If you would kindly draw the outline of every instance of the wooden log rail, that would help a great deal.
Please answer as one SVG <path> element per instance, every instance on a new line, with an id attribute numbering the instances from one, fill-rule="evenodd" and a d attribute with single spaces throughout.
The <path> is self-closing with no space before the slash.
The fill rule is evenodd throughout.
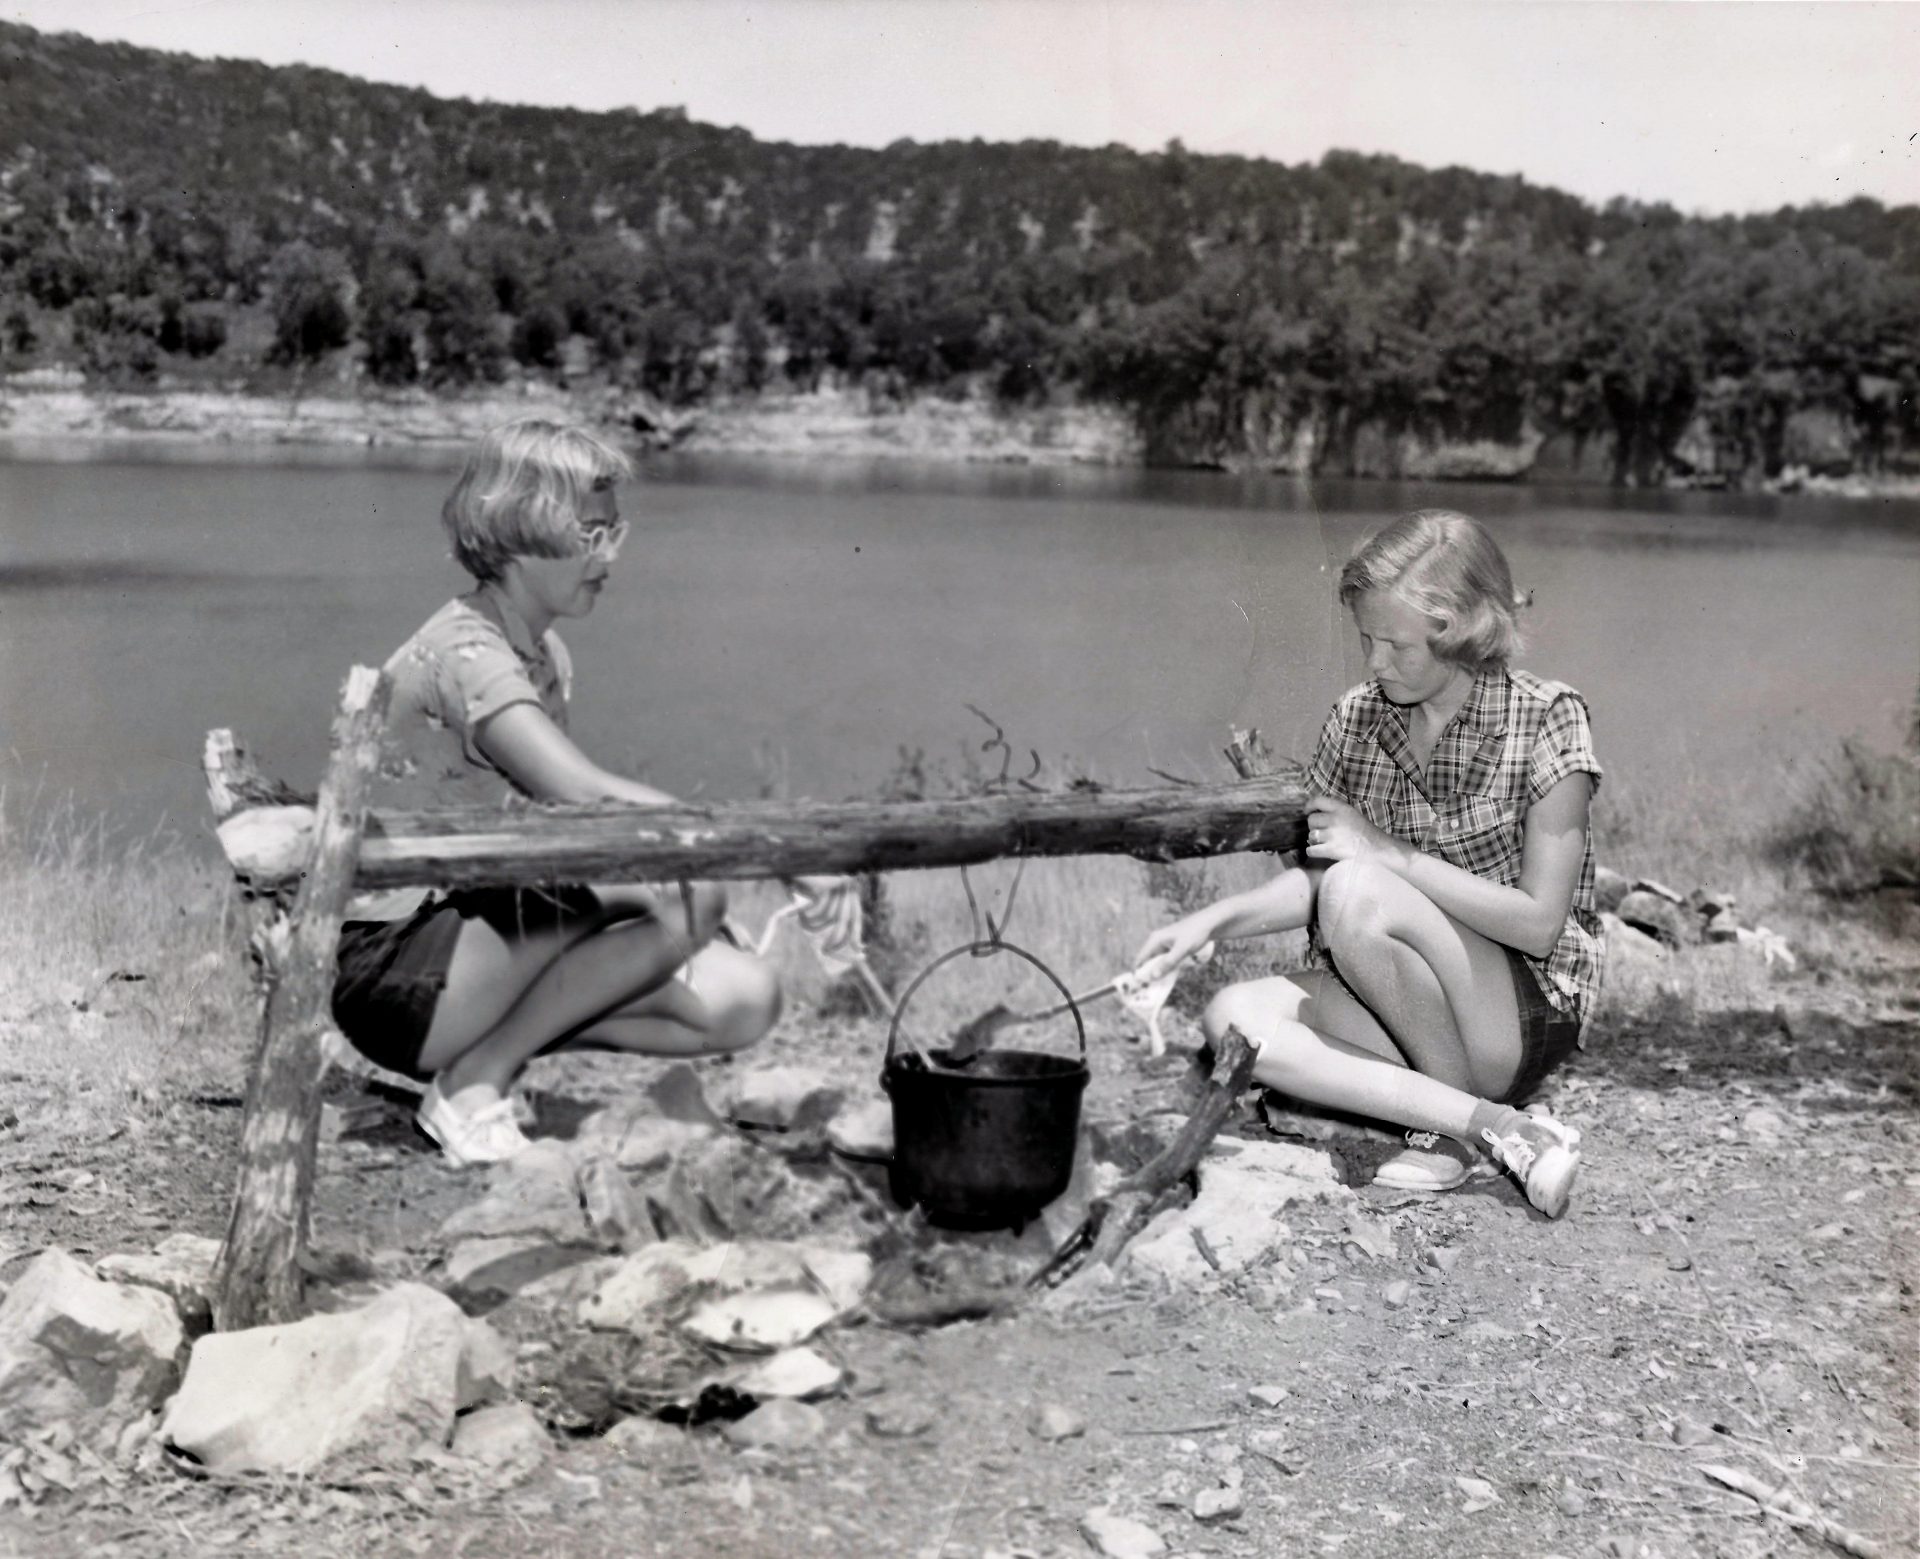
<path id="1" fill-rule="evenodd" d="M 612 805 L 368 813 L 353 880 L 359 889 L 421 884 L 448 887 L 590 881 L 760 878 L 960 866 L 1011 856 L 1114 854 L 1157 860 L 1296 848 L 1304 842 L 1305 788 L 1296 778 L 1269 777 L 1226 784 L 1122 791 L 1020 792 L 947 800 L 896 802 L 767 802 L 651 808 Z M 256 866 L 237 848 L 235 865 L 258 887 L 285 880 L 289 853 L 264 850 Z"/>
<path id="2" fill-rule="evenodd" d="M 1130 791 L 1005 792 L 981 797 L 909 802 L 817 802 L 368 812 L 387 694 L 384 676 L 356 667 L 347 682 L 317 809 L 254 773 L 228 731 L 209 732 L 205 765 L 222 847 L 262 908 L 298 884 L 290 925 L 263 926 L 268 995 L 247 1097 L 239 1181 L 216 1276 L 215 1319 L 222 1330 L 289 1320 L 301 1314 L 321 1077 L 337 938 L 350 891 L 408 885 L 449 887 L 567 882 L 762 878 L 962 866 L 1008 856 L 1119 854 L 1153 861 L 1303 846 L 1308 796 L 1299 774 L 1264 774 L 1256 737 L 1237 735 L 1229 756 L 1243 776 L 1240 783 Z"/>

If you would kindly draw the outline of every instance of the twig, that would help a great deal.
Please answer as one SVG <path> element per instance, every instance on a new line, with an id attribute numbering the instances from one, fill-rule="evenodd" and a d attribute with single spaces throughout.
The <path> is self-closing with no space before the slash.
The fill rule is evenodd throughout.
<path id="1" fill-rule="evenodd" d="M 1703 1475 L 1755 1500 L 1765 1513 L 1789 1525 L 1808 1530 L 1833 1546 L 1860 1559 L 1887 1559 L 1888 1551 L 1870 1539 L 1819 1514 L 1810 1503 L 1801 1498 L 1786 1485 L 1771 1489 L 1759 1480 L 1737 1469 L 1715 1464 L 1706 1464 L 1698 1468 Z"/>
<path id="2" fill-rule="evenodd" d="M 1105 1196 L 1094 1200 L 1084 1221 L 1028 1281 L 1028 1287 L 1057 1287 L 1088 1264 L 1114 1266 L 1123 1246 L 1148 1224 L 1164 1197 L 1189 1177 L 1229 1116 L 1250 1079 L 1257 1051 L 1238 1030 L 1229 1026 L 1217 1049 L 1206 1089 L 1174 1141 L 1163 1152 Z"/>
<path id="3" fill-rule="evenodd" d="M 1165 1426 L 1131 1427 L 1118 1430 L 1119 1434 L 1126 1436 L 1142 1436 L 1187 1435 L 1216 1432 L 1234 1427 L 1234 1420 L 1223 1419 L 1190 1424 Z"/>

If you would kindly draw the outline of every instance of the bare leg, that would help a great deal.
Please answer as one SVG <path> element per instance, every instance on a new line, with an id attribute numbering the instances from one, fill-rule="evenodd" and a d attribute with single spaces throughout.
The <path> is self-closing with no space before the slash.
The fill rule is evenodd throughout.
<path id="1" fill-rule="evenodd" d="M 1341 975 L 1389 1032 L 1408 1064 L 1415 1070 L 1483 1098 L 1496 1098 L 1510 1087 L 1522 1061 L 1518 1010 L 1506 953 L 1498 944 L 1458 923 L 1396 874 L 1368 862 L 1343 862 L 1330 868 L 1322 882 L 1317 907 L 1322 934 Z"/>
<path id="2" fill-rule="evenodd" d="M 707 943 L 724 912 L 724 898 L 714 889 L 700 889 L 692 896 L 690 921 L 675 895 L 662 897 L 651 914 L 640 914 L 641 903 L 622 904 L 520 936 L 506 936 L 483 920 L 468 920 L 463 927 L 420 1059 L 421 1069 L 435 1074 L 444 1095 L 475 1087 L 501 1093 L 533 1054 L 660 989 L 696 949 Z M 688 1019 L 697 1026 L 709 1016 L 691 1007 L 667 1004 L 662 1015 L 673 1038 L 667 1053 L 684 1053 Z"/>
<path id="3" fill-rule="evenodd" d="M 1474 1095 L 1410 1068 L 1379 1020 L 1328 974 L 1310 970 L 1296 975 L 1242 983 L 1222 989 L 1209 1005 L 1202 1023 L 1216 1042 L 1228 1026 L 1236 1027 L 1260 1048 L 1253 1075 L 1262 1084 L 1303 1101 L 1465 1139 L 1469 1120 L 1479 1100 Z"/>
<path id="4" fill-rule="evenodd" d="M 602 1016 L 555 1047 L 609 1049 L 661 1056 L 697 1056 L 737 1051 L 758 1042 L 777 1022 L 781 1001 L 778 980 L 766 963 L 752 954 L 715 942 L 702 948 L 686 965 L 683 978 L 672 979 L 638 999 Z"/>

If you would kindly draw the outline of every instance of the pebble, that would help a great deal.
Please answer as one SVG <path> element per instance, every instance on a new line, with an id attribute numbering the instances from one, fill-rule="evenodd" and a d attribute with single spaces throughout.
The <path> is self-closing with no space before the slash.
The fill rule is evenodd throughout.
<path id="1" fill-rule="evenodd" d="M 1084 1419 L 1066 1407 L 1056 1404 L 1046 1404 L 1035 1411 L 1030 1417 L 1027 1425 L 1029 1434 L 1042 1441 L 1055 1442 L 1083 1435 L 1087 1427 Z"/>
<path id="2" fill-rule="evenodd" d="M 1694 1420 L 1684 1418 L 1675 1423 L 1672 1433 L 1672 1438 L 1675 1444 L 1685 1447 L 1691 1447 L 1714 1442 L 1717 1437 L 1710 1427 Z"/>
<path id="3" fill-rule="evenodd" d="M 1263 1383 L 1249 1388 L 1248 1397 L 1255 1403 L 1268 1408 L 1278 1408 L 1291 1394 L 1289 1389 L 1276 1383 Z"/>
<path id="4" fill-rule="evenodd" d="M 746 1417 L 725 1425 L 720 1433 L 739 1449 L 791 1449 L 806 1445 L 819 1438 L 825 1432 L 826 1420 L 819 1410 L 805 1403 L 790 1399 L 776 1398 L 765 1402 Z"/>
<path id="5" fill-rule="evenodd" d="M 1167 1552 L 1167 1545 L 1153 1529 L 1135 1520 L 1117 1515 L 1104 1506 L 1084 1513 L 1079 1523 L 1082 1536 L 1106 1559 L 1153 1559 Z"/>
<path id="6" fill-rule="evenodd" d="M 867 1427 L 873 1435 L 883 1438 L 909 1438 L 928 1432 L 934 1420 L 931 1411 L 917 1404 L 897 1403 L 883 1405 L 869 1410 L 866 1416 Z"/>
<path id="7" fill-rule="evenodd" d="M 1435 1246 L 1426 1251 L 1425 1258 L 1430 1266 L 1444 1273 L 1452 1272 L 1458 1261 L 1459 1253 L 1457 1248 L 1449 1246 Z"/>
<path id="8" fill-rule="evenodd" d="M 1386 1284 L 1382 1291 L 1382 1298 L 1387 1308 L 1396 1309 L 1403 1307 L 1407 1303 L 1412 1286 L 1408 1280 L 1398 1279 Z"/>
<path id="9" fill-rule="evenodd" d="M 1244 1512 L 1244 1499 L 1239 1489 L 1228 1487 L 1201 1490 L 1193 1497 L 1192 1510 L 1195 1518 L 1201 1521 L 1216 1521 L 1238 1516 Z"/>

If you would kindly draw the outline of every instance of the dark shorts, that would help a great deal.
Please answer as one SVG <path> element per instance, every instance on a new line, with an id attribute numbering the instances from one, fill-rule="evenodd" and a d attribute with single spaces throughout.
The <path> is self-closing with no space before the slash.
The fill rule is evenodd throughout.
<path id="1" fill-rule="evenodd" d="M 423 904 L 411 917 L 392 921 L 349 921 L 341 925 L 331 1012 L 343 1035 L 367 1058 L 382 1068 L 425 1081 L 419 1061 L 464 923 L 482 919 L 509 940 L 603 915 L 599 899 L 585 886 L 563 885 L 550 888 L 458 890 Z"/>
<path id="2" fill-rule="evenodd" d="M 1547 1076 L 1577 1048 L 1581 1022 L 1576 1014 L 1563 1013 L 1551 1005 L 1526 959 L 1516 950 L 1507 946 L 1506 955 L 1515 990 L 1522 1050 L 1519 1067 L 1512 1085 L 1496 1103 L 1519 1105 L 1527 1101 Z"/>

